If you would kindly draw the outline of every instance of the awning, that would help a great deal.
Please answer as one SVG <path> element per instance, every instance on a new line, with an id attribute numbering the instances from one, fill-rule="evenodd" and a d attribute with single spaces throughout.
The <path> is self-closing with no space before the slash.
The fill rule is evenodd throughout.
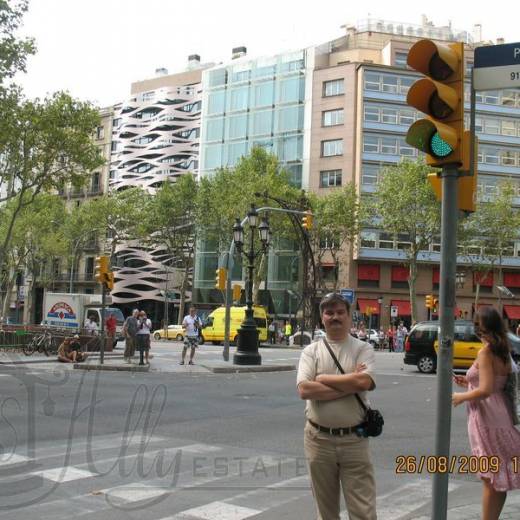
<path id="1" fill-rule="evenodd" d="M 367 314 L 379 315 L 379 305 L 377 299 L 365 299 L 357 298 L 357 302 L 359 310 L 362 314 Z"/>
<path id="2" fill-rule="evenodd" d="M 509 319 L 516 319 L 514 320 L 520 319 L 520 306 L 516 305 L 504 305 L 503 307 L 506 314 Z"/>
<path id="3" fill-rule="evenodd" d="M 391 300 L 391 306 L 397 306 L 398 308 L 398 316 L 411 316 L 411 305 L 409 301 L 403 300 Z"/>
<path id="4" fill-rule="evenodd" d="M 492 287 L 493 285 L 494 279 L 493 272 L 488 272 L 486 276 L 484 276 L 484 273 L 476 272 L 475 271 L 473 277 L 474 285 L 478 284 L 477 283 L 481 286 L 488 287 Z"/>
<path id="5" fill-rule="evenodd" d="M 380 270 L 379 265 L 375 264 L 358 264 L 358 280 L 367 280 L 378 281 L 380 277 Z"/>
<path id="6" fill-rule="evenodd" d="M 409 268 L 400 266 L 392 266 L 391 273 L 391 281 L 400 282 L 405 282 L 408 280 L 409 274 Z"/>
<path id="7" fill-rule="evenodd" d="M 507 287 L 516 288 L 520 287 L 520 273 L 516 272 L 505 272 L 503 276 L 504 281 L 504 285 Z"/>
<path id="8" fill-rule="evenodd" d="M 439 284 L 440 282 L 440 269 L 436 268 L 433 268 L 432 273 L 432 283 L 435 284 Z"/>

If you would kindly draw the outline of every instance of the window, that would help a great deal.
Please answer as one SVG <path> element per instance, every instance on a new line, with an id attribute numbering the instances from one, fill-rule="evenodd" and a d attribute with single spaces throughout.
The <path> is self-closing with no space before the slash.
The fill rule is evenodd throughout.
<path id="1" fill-rule="evenodd" d="M 415 78 L 413 78 L 408 76 L 406 77 L 401 77 L 400 80 L 400 86 L 399 90 L 400 94 L 405 95 L 406 95 L 408 91 L 412 85 L 415 81 Z"/>
<path id="2" fill-rule="evenodd" d="M 484 133 L 489 134 L 493 134 L 495 135 L 500 133 L 500 122 L 498 119 L 490 118 L 486 118 L 485 121 L 485 129 Z"/>
<path id="3" fill-rule="evenodd" d="M 382 75 L 382 92 L 397 93 L 398 91 L 398 76 Z"/>
<path id="4" fill-rule="evenodd" d="M 206 141 L 219 141 L 223 139 L 224 118 L 212 118 L 207 120 L 206 127 L 206 133 L 205 137 Z"/>
<path id="5" fill-rule="evenodd" d="M 321 145 L 322 149 L 322 156 L 325 157 L 334 156 L 338 156 L 343 154 L 343 139 L 338 139 L 336 140 L 322 141 Z"/>
<path id="6" fill-rule="evenodd" d="M 250 135 L 270 135 L 273 130 L 273 112 L 270 110 L 256 112 L 256 110 L 252 115 L 250 125 Z"/>
<path id="7" fill-rule="evenodd" d="M 254 106 L 257 107 L 272 106 L 274 103 L 274 82 L 272 81 L 257 83 L 254 88 Z"/>
<path id="8" fill-rule="evenodd" d="M 335 110 L 326 111 L 322 112 L 322 126 L 332 126 L 339 125 L 343 124 L 344 120 L 344 109 L 337 109 Z"/>
<path id="9" fill-rule="evenodd" d="M 361 233 L 361 247 L 368 248 L 375 248 L 376 246 L 376 241 L 377 235 L 375 232 L 363 231 Z"/>
<path id="10" fill-rule="evenodd" d="M 381 139 L 381 153 L 385 154 L 389 154 L 396 155 L 397 153 L 397 138 L 384 137 L 382 138 Z"/>
<path id="11" fill-rule="evenodd" d="M 379 107 L 371 105 L 365 105 L 364 110 L 364 120 L 366 121 L 375 122 L 379 122 L 380 118 Z"/>
<path id="12" fill-rule="evenodd" d="M 413 110 L 409 110 L 403 109 L 399 111 L 399 124 L 403 125 L 407 125 L 407 126 L 412 124 L 415 122 L 416 114 Z"/>
<path id="13" fill-rule="evenodd" d="M 397 124 L 397 113 L 398 113 L 397 109 L 391 108 L 383 108 L 382 111 L 381 121 L 382 123 L 393 124 Z"/>
<path id="14" fill-rule="evenodd" d="M 218 90 L 220 91 L 211 92 L 208 97 L 208 115 L 219 114 L 224 112 L 225 108 L 225 90 Z"/>
<path id="15" fill-rule="evenodd" d="M 293 103 L 302 102 L 304 98 L 305 87 L 304 78 L 298 76 L 296 77 L 291 77 L 283 80 L 279 82 L 278 102 L 283 103 Z"/>
<path id="16" fill-rule="evenodd" d="M 370 153 L 378 153 L 379 151 L 379 139 L 375 136 L 366 135 L 364 136 L 363 145 L 363 152 Z"/>
<path id="17" fill-rule="evenodd" d="M 380 89 L 380 75 L 376 73 L 370 72 L 366 72 L 365 75 L 364 82 L 364 86 L 365 90 L 375 91 L 379 91 Z"/>
<path id="18" fill-rule="evenodd" d="M 245 138 L 247 135 L 247 115 L 238 115 L 236 116 L 228 117 L 226 121 L 226 137 L 229 139 Z"/>
<path id="19" fill-rule="evenodd" d="M 244 110 L 248 108 L 249 88 L 247 85 L 246 87 L 242 87 L 236 88 L 230 90 L 230 102 L 229 107 L 230 111 Z"/>
<path id="20" fill-rule="evenodd" d="M 515 136 L 516 134 L 515 122 L 512 120 L 502 120 L 501 123 L 501 134 L 504 135 L 511 136 Z"/>
<path id="21" fill-rule="evenodd" d="M 329 170 L 320 172 L 320 187 L 324 188 L 336 186 L 341 186 L 342 182 L 342 170 L 338 169 L 339 170 Z"/>
<path id="22" fill-rule="evenodd" d="M 405 140 L 404 138 L 400 139 L 399 140 L 399 155 L 408 157 L 417 155 L 417 150 L 409 145 Z"/>
<path id="23" fill-rule="evenodd" d="M 302 106 L 290 106 L 276 110 L 276 132 L 280 133 L 300 130 L 303 129 L 303 122 L 304 114 Z"/>
<path id="24" fill-rule="evenodd" d="M 401 67 L 406 68 L 407 66 L 407 59 L 408 53 L 406 52 L 395 52 L 394 63 L 395 67 Z"/>
<path id="25" fill-rule="evenodd" d="M 323 97 L 328 97 L 333 96 L 340 95 L 344 94 L 344 79 L 339 79 L 337 80 L 327 81 L 323 83 Z"/>
<path id="26" fill-rule="evenodd" d="M 362 171 L 362 185 L 373 185 L 377 184 L 379 172 L 379 167 L 375 165 L 368 164 L 364 164 Z"/>
<path id="27" fill-rule="evenodd" d="M 98 126 L 96 129 L 96 139 L 103 139 L 104 137 L 104 127 L 102 126 Z"/>

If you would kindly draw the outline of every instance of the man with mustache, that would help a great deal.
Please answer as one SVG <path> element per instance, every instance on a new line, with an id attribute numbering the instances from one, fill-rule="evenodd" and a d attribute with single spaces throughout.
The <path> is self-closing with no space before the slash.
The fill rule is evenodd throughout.
<path id="1" fill-rule="evenodd" d="M 304 446 L 319 520 L 340 520 L 340 485 L 343 491 L 350 520 L 376 520 L 376 497 L 374 473 L 369 451 L 369 442 L 363 425 L 365 413 L 355 397 L 356 392 L 367 405 L 367 391 L 375 389 L 375 356 L 372 346 L 351 336 L 349 332 L 351 322 L 349 302 L 338 293 L 329 293 L 320 302 L 320 314 L 326 333 L 326 339 L 320 339 L 312 343 L 303 350 L 300 360 L 297 377 L 297 386 L 300 397 L 306 400 L 306 423 L 304 433 Z M 340 372 L 324 341 L 329 344 L 345 374 Z"/>

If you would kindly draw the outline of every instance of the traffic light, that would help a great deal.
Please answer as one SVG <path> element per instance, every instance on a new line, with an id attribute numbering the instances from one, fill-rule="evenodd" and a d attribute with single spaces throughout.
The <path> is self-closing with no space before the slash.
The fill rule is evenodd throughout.
<path id="1" fill-rule="evenodd" d="M 307 230 L 308 230 L 312 229 L 313 223 L 313 214 L 309 211 L 307 211 L 305 216 L 302 217 L 302 227 Z"/>
<path id="2" fill-rule="evenodd" d="M 215 288 L 222 290 L 224 290 L 226 286 L 227 272 L 225 268 L 221 267 L 219 267 L 216 271 Z"/>
<path id="3" fill-rule="evenodd" d="M 109 291 L 112 291 L 114 287 L 114 273 L 111 271 L 109 271 L 106 276 L 106 286 Z"/>
<path id="4" fill-rule="evenodd" d="M 426 308 L 431 309 L 433 308 L 434 304 L 434 299 L 432 295 L 426 295 L 425 300 L 425 304 Z"/>
<path id="5" fill-rule="evenodd" d="M 242 288 L 241 287 L 239 284 L 234 284 L 232 290 L 232 300 L 235 301 L 239 301 L 241 297 Z"/>
<path id="6" fill-rule="evenodd" d="M 437 312 L 437 311 L 439 300 L 435 298 L 433 300 L 433 306 L 432 308 L 433 312 Z"/>
<path id="7" fill-rule="evenodd" d="M 426 154 L 426 163 L 437 168 L 446 165 L 462 166 L 464 158 L 464 44 L 460 42 L 441 44 L 426 39 L 419 41 L 412 46 L 408 54 L 407 63 L 410 67 L 426 76 L 413 84 L 407 94 L 407 104 L 426 114 L 427 118 L 418 120 L 410 126 L 406 138 L 406 142 Z"/>
<path id="8" fill-rule="evenodd" d="M 95 258 L 95 280 L 99 283 L 106 283 L 108 277 L 109 269 L 109 256 L 99 256 Z"/>

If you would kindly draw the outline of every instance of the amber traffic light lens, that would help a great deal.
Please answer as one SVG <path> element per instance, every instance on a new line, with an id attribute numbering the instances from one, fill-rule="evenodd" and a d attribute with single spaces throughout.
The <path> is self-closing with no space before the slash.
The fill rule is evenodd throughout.
<path id="1" fill-rule="evenodd" d="M 439 119 L 444 119 L 450 116 L 453 112 L 452 108 L 441 99 L 437 93 L 434 93 L 431 97 L 428 104 L 430 112 L 434 118 Z"/>
<path id="2" fill-rule="evenodd" d="M 453 72 L 453 71 L 449 65 L 441 59 L 438 53 L 435 53 L 432 57 L 429 64 L 429 71 L 432 78 L 438 81 L 442 81 L 447 79 Z"/>

